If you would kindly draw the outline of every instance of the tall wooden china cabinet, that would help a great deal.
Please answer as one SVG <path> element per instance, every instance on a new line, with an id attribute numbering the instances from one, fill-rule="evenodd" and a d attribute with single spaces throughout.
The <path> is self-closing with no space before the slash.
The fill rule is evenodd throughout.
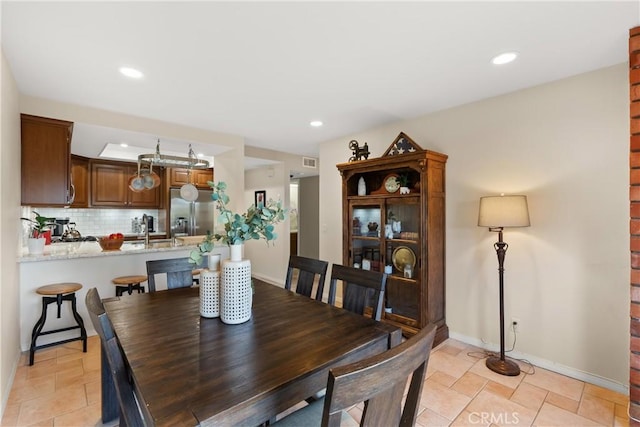
<path id="1" fill-rule="evenodd" d="M 445 169 L 447 155 L 423 149 L 404 133 L 400 133 L 380 158 L 353 161 L 336 165 L 342 176 L 343 230 L 343 264 L 388 273 L 384 320 L 402 328 L 405 336 L 411 336 L 430 322 L 437 325 L 436 344 L 448 338 L 448 328 L 445 321 Z"/>

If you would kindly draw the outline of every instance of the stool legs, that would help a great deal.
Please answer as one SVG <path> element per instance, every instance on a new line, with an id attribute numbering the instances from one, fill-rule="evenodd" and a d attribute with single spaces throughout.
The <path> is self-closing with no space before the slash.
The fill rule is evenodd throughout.
<path id="1" fill-rule="evenodd" d="M 131 283 L 129 284 L 116 286 L 116 296 L 122 296 L 123 293 L 126 292 L 130 295 L 132 294 L 133 290 L 137 290 L 139 294 L 140 293 L 145 293 L 145 287 L 139 283 Z"/>
<path id="2" fill-rule="evenodd" d="M 73 292 L 65 295 L 59 294 L 54 297 L 43 296 L 42 301 L 42 313 L 39 319 L 33 329 L 30 348 L 29 365 L 33 365 L 36 350 L 56 345 L 79 340 L 83 340 L 83 352 L 87 353 L 87 335 L 83 320 L 77 311 L 75 293 Z M 47 316 L 47 309 L 49 304 L 57 303 L 57 318 L 62 317 L 60 312 L 62 301 L 70 301 L 73 316 L 78 326 L 68 327 L 42 332 Z M 80 336 L 64 340 L 38 346 L 36 345 L 36 341 L 39 336 L 76 329 L 80 328 Z"/>
<path id="3" fill-rule="evenodd" d="M 80 328 L 81 333 L 80 338 L 83 342 L 83 352 L 86 353 L 87 351 L 87 335 L 83 320 L 77 311 L 77 308 L 75 294 L 74 292 L 71 296 L 72 308 L 72 312 L 73 316 L 77 323 Z"/>
<path id="4" fill-rule="evenodd" d="M 47 314 L 47 308 L 49 303 L 51 303 L 46 300 L 51 300 L 56 301 L 56 299 L 51 297 L 43 297 L 42 312 L 40 317 L 33 328 L 31 342 L 30 347 L 29 366 L 33 365 L 34 361 L 34 356 L 36 348 L 36 340 L 40 333 L 45 323 Z"/>

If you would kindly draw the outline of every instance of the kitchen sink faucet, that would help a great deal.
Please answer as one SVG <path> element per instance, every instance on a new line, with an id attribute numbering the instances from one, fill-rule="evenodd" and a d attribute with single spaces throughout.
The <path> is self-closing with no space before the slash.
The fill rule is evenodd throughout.
<path id="1" fill-rule="evenodd" d="M 149 234 L 149 226 L 148 222 L 149 218 L 147 214 L 143 214 L 142 219 L 144 226 L 145 239 L 144 240 L 145 244 L 145 248 L 148 248 L 150 243 Z"/>

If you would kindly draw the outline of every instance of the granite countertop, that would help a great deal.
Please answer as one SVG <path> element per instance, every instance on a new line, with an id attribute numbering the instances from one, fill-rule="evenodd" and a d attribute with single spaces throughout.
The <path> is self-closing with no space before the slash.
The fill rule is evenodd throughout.
<path id="1" fill-rule="evenodd" d="M 118 256 L 156 252 L 165 252 L 178 251 L 197 248 L 196 244 L 179 244 L 175 245 L 170 241 L 152 242 L 149 247 L 145 247 L 144 243 L 136 241 L 132 242 L 125 242 L 119 250 L 107 251 L 103 251 L 98 242 L 85 241 L 83 242 L 57 243 L 45 246 L 44 253 L 39 255 L 28 254 L 27 249 L 24 248 L 23 253 L 18 258 L 18 262 L 31 262 L 72 259 L 109 256 Z"/>

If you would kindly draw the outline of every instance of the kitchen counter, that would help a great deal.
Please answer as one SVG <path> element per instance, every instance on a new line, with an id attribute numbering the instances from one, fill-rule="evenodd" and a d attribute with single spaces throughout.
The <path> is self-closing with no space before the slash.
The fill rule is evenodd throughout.
<path id="1" fill-rule="evenodd" d="M 46 245 L 44 253 L 40 255 L 35 255 L 29 254 L 25 248 L 24 253 L 17 260 L 21 263 L 82 258 L 116 256 L 128 255 L 134 253 L 171 252 L 175 251 L 192 250 L 196 248 L 196 244 L 174 245 L 169 241 L 152 241 L 149 246 L 145 248 L 144 241 L 139 241 L 125 242 L 122 246 L 120 250 L 108 251 L 103 251 L 98 242 L 84 241 L 86 242 L 75 242 L 55 243 L 50 245 Z"/>
<path id="2" fill-rule="evenodd" d="M 188 257 L 196 245 L 171 246 L 171 242 L 160 242 L 166 244 L 145 249 L 144 244 L 125 243 L 122 250 L 103 252 L 97 242 L 77 242 L 75 243 L 59 243 L 46 246 L 44 255 L 31 255 L 25 254 L 19 258 L 20 284 L 19 296 L 20 340 L 22 351 L 28 351 L 32 329 L 42 310 L 42 297 L 34 292 L 38 287 L 49 284 L 65 282 L 74 282 L 82 284 L 83 288 L 76 292 L 78 312 L 83 319 L 89 335 L 95 334 L 85 305 L 85 297 L 88 290 L 95 287 L 102 298 L 115 297 L 115 287 L 112 282 L 114 277 L 129 275 L 146 275 L 146 261 L 151 260 Z M 46 325 L 47 330 L 74 325 L 68 302 L 62 305 L 62 315 L 60 319 L 56 318 L 55 304 L 50 305 Z M 79 333 L 75 330 L 45 336 L 38 339 L 38 345 L 75 336 Z M 222 259 L 229 258 L 229 250 L 227 245 L 216 245 L 212 252 L 221 255 Z M 157 291 L 166 289 L 166 277 L 158 276 L 156 282 Z M 135 298 L 137 294 L 129 295 L 125 293 L 121 298 Z M 147 282 L 142 284 L 147 288 Z"/>

